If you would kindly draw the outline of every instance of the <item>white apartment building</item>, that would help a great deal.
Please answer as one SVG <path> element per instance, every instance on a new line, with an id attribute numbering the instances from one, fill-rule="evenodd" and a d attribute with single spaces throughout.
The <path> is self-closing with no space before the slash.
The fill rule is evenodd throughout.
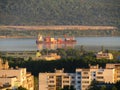
<path id="1" fill-rule="evenodd" d="M 59 88 L 63 88 L 65 86 L 69 86 L 73 85 L 76 90 L 86 90 L 88 89 L 90 85 L 93 80 L 96 80 L 100 82 L 110 83 L 114 83 L 119 80 L 120 80 L 120 64 L 106 64 L 106 68 L 102 68 L 97 65 L 93 66 L 90 65 L 90 68 L 87 69 L 81 68 L 76 69 L 76 72 L 74 73 L 64 73 L 64 69 L 60 70 L 55 70 L 55 73 L 39 73 L 39 90 L 59 90 Z"/>
<path id="2" fill-rule="evenodd" d="M 115 73 L 115 69 L 114 68 L 110 69 L 108 68 L 102 69 L 104 68 L 99 68 L 99 66 L 97 65 L 95 66 L 90 66 L 90 68 L 88 69 L 76 69 L 76 78 L 75 82 L 76 80 L 76 85 L 75 86 L 76 90 L 84 90 L 88 89 L 92 81 L 95 80 L 100 82 L 111 83 L 115 83 L 114 75 Z"/>
<path id="3" fill-rule="evenodd" d="M 64 69 L 60 70 L 55 70 L 55 73 L 40 73 L 39 76 L 39 90 L 60 90 L 58 89 L 65 87 L 63 86 L 68 86 L 73 85 L 74 87 L 75 83 L 75 74 L 73 73 L 64 73 Z"/>
<path id="4" fill-rule="evenodd" d="M 4 88 L 5 87 L 6 89 L 6 86 L 10 86 L 7 88 L 13 89 L 18 87 L 21 86 L 29 90 L 34 90 L 34 79 L 33 74 L 32 76 L 30 72 L 29 74 L 26 70 L 26 68 L 20 68 L 16 67 L 15 69 L 11 68 L 9 68 L 8 63 L 7 61 L 5 64 L 1 61 L 3 60 L 0 60 L 0 68 L 1 66 L 0 71 L 0 88 Z M 0 89 L 0 90 L 4 90 L 5 89 Z"/>

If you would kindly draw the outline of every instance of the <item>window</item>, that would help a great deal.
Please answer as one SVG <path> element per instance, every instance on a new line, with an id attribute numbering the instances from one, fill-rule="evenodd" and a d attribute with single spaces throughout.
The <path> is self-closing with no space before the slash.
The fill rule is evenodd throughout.
<path id="1" fill-rule="evenodd" d="M 74 75 L 73 77 L 72 75 L 72 79 L 75 79 Z"/>
<path id="2" fill-rule="evenodd" d="M 48 87 L 55 87 L 55 85 L 48 85 Z"/>
<path id="3" fill-rule="evenodd" d="M 64 78 L 69 78 L 69 76 L 64 76 Z"/>
<path id="4" fill-rule="evenodd" d="M 84 79 L 89 79 L 88 75 L 87 77 L 81 77 Z"/>
<path id="5" fill-rule="evenodd" d="M 82 83 L 89 83 L 89 81 L 82 81 Z"/>
<path id="6" fill-rule="evenodd" d="M 72 84 L 75 84 L 75 81 L 72 81 Z"/>
<path id="7" fill-rule="evenodd" d="M 88 74 L 88 72 L 83 72 L 83 74 Z"/>
<path id="8" fill-rule="evenodd" d="M 103 76 L 98 76 L 97 79 L 103 79 Z"/>
<path id="9" fill-rule="evenodd" d="M 103 74 L 103 72 L 98 72 L 98 74 Z"/>
<path id="10" fill-rule="evenodd" d="M 54 76 L 49 76 L 49 78 L 54 78 Z"/>
<path id="11" fill-rule="evenodd" d="M 81 83 L 81 81 L 77 81 L 77 83 Z"/>
<path id="12" fill-rule="evenodd" d="M 63 83 L 69 83 L 69 81 L 63 81 Z"/>
<path id="13" fill-rule="evenodd" d="M 82 78 L 78 76 L 77 78 L 80 79 Z"/>
<path id="14" fill-rule="evenodd" d="M 81 72 L 77 72 L 77 74 L 81 75 Z"/>
<path id="15" fill-rule="evenodd" d="M 49 81 L 49 83 L 54 83 L 54 81 Z"/>

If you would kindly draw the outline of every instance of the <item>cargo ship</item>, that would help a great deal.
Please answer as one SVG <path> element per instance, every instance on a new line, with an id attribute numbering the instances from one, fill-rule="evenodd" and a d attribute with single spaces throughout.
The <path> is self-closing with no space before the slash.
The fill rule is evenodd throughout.
<path id="1" fill-rule="evenodd" d="M 76 42 L 75 38 L 73 37 L 68 37 L 65 35 L 64 34 L 64 38 L 54 38 L 49 36 L 43 37 L 43 36 L 39 34 L 36 41 L 36 44 L 75 44 Z"/>

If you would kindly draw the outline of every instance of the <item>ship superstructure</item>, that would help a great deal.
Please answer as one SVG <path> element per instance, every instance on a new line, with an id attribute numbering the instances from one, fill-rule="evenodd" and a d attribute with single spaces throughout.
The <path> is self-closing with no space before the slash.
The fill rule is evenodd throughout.
<path id="1" fill-rule="evenodd" d="M 38 44 L 75 44 L 76 42 L 75 38 L 73 37 L 67 37 L 65 34 L 64 38 L 56 38 L 48 36 L 47 37 L 43 37 L 43 36 L 39 34 L 37 39 L 36 42 Z"/>

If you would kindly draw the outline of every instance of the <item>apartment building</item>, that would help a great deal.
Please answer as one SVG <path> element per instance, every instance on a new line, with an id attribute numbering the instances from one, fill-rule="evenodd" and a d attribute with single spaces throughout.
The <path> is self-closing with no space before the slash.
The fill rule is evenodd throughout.
<path id="1" fill-rule="evenodd" d="M 36 53 L 36 58 L 33 58 L 33 60 L 45 60 L 49 61 L 53 60 L 57 60 L 61 59 L 61 56 L 56 53 L 50 53 L 47 55 L 41 55 L 41 53 L 39 52 Z"/>
<path id="2" fill-rule="evenodd" d="M 30 74 L 32 73 L 28 73 L 26 69 L 27 68 L 20 68 L 16 67 L 15 69 L 11 68 L 10 69 L 7 60 L 6 63 L 3 63 L 2 59 L 1 61 L 0 59 L 0 90 L 5 90 L 3 89 L 7 87 L 7 89 L 14 89 L 20 86 L 21 86 L 29 90 L 34 90 L 34 79 L 33 75 Z"/>
<path id="3" fill-rule="evenodd" d="M 0 70 L 3 69 L 8 69 L 9 67 L 8 62 L 6 60 L 4 64 L 3 61 L 0 57 Z"/>
<path id="4" fill-rule="evenodd" d="M 114 82 L 120 81 L 120 64 L 106 64 L 106 68 L 109 69 L 115 69 L 114 78 Z"/>
<path id="5" fill-rule="evenodd" d="M 84 69 L 85 68 L 80 68 L 76 69 L 75 73 L 66 73 L 65 74 L 64 69 L 60 70 L 56 70 L 55 68 L 55 73 L 39 73 L 39 90 L 60 90 L 57 88 L 63 88 L 65 86 L 69 86 L 73 85 L 76 90 L 86 90 L 88 89 L 90 85 L 93 80 L 96 80 L 100 82 L 109 83 L 114 83 L 119 80 L 120 80 L 120 64 L 106 64 L 106 67 L 104 68 L 99 67 L 99 65 L 93 65 L 95 66 L 90 65 L 90 68 Z"/>
<path id="6" fill-rule="evenodd" d="M 88 89 L 92 81 L 95 80 L 100 82 L 111 83 L 115 83 L 114 77 L 115 69 L 114 68 L 110 69 L 108 68 L 102 69 L 104 68 L 99 68 L 99 66 L 97 65 L 93 66 L 89 66 L 91 67 L 88 69 L 76 69 L 76 81 L 75 79 L 76 83 L 76 87 L 75 85 L 76 90 L 84 90 Z"/>
<path id="7" fill-rule="evenodd" d="M 98 52 L 96 55 L 96 58 L 99 59 L 107 59 L 112 60 L 113 58 L 113 57 L 112 53 L 105 53 L 101 51 L 102 52 Z"/>
<path id="8" fill-rule="evenodd" d="M 60 70 L 56 70 L 55 68 L 55 73 L 40 73 L 39 76 L 39 90 L 60 90 L 58 89 L 65 87 L 63 86 L 68 86 L 73 85 L 74 87 L 75 83 L 75 79 L 74 81 L 75 77 L 75 74 L 73 73 L 64 73 L 64 69 Z"/>

